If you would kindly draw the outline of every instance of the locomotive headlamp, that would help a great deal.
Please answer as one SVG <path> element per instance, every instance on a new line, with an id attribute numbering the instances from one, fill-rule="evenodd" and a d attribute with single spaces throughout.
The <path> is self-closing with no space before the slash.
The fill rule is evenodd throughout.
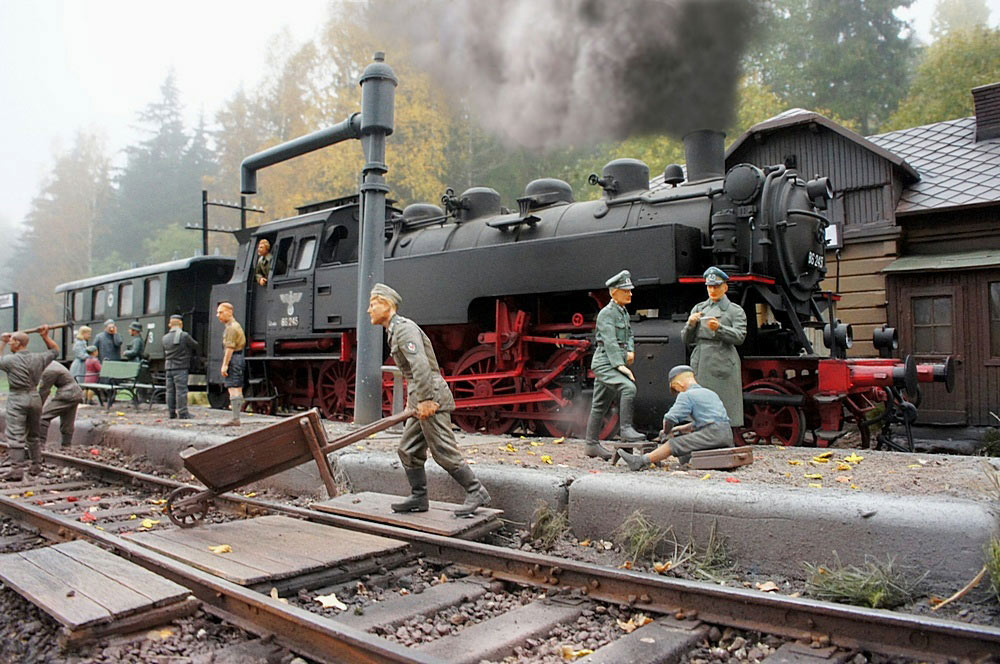
<path id="1" fill-rule="evenodd" d="M 827 209 L 827 201 L 833 199 L 834 195 L 832 185 L 828 177 L 821 177 L 806 182 L 806 192 L 810 199 L 817 209 L 823 210 Z"/>
<path id="2" fill-rule="evenodd" d="M 896 328 L 883 325 L 882 327 L 873 331 L 873 345 L 879 351 L 880 357 L 887 358 L 892 357 L 892 352 L 898 348 L 898 336 Z"/>
<path id="3" fill-rule="evenodd" d="M 825 325 L 823 331 L 823 338 L 824 344 L 831 352 L 835 357 L 840 357 L 848 349 L 852 347 L 853 343 L 853 327 L 849 324 L 845 324 L 838 319 L 832 329 L 830 324 Z"/>

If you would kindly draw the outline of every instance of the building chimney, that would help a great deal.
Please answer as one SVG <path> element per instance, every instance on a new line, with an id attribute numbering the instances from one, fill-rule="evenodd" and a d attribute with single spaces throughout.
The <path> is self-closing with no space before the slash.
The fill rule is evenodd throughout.
<path id="1" fill-rule="evenodd" d="M 976 142 L 1000 137 L 1000 81 L 972 89 L 974 102 L 976 125 Z"/>
<path id="2" fill-rule="evenodd" d="M 683 137 L 685 153 L 688 183 L 710 178 L 721 177 L 725 174 L 725 149 L 724 145 L 725 133 L 709 130 L 698 130 L 689 133 Z"/>

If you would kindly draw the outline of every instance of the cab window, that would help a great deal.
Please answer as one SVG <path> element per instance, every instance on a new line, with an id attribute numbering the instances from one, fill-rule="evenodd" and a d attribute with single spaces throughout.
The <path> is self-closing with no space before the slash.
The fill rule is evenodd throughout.
<path id="1" fill-rule="evenodd" d="M 295 270 L 307 270 L 312 266 L 313 258 L 317 241 L 315 237 L 307 237 L 300 241 L 295 265 Z"/>
<path id="2" fill-rule="evenodd" d="M 291 253 L 294 237 L 286 237 L 279 240 L 278 248 L 274 259 L 273 276 L 280 276 L 286 274 L 290 263 Z"/>

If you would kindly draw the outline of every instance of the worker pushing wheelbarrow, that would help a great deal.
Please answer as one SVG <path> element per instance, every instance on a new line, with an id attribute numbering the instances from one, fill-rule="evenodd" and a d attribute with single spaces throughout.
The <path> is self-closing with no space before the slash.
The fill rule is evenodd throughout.
<path id="1" fill-rule="evenodd" d="M 171 521 L 182 528 L 194 527 L 204 520 L 216 496 L 250 484 L 313 460 L 330 497 L 335 497 L 337 493 L 328 454 L 386 429 L 415 415 L 413 409 L 407 409 L 328 442 L 318 411 L 314 408 L 308 412 L 292 416 L 253 432 L 202 450 L 191 448 L 180 452 L 185 468 L 208 488 L 202 490 L 189 486 L 178 487 L 168 497 L 164 510 Z"/>

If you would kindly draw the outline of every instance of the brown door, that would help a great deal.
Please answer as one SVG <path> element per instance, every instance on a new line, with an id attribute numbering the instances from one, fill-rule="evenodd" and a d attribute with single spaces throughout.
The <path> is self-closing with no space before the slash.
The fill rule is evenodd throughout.
<path id="1" fill-rule="evenodd" d="M 911 353 L 919 363 L 941 362 L 950 355 L 954 357 L 957 375 L 953 392 L 949 394 L 941 383 L 921 383 L 921 401 L 918 412 L 918 424 L 965 425 L 968 420 L 964 361 L 968 354 L 970 326 L 966 325 L 966 314 L 962 290 L 957 283 L 949 281 L 946 274 L 917 280 L 910 276 L 900 289 L 900 345 L 903 357 Z M 940 283 L 928 284 L 929 279 Z"/>

